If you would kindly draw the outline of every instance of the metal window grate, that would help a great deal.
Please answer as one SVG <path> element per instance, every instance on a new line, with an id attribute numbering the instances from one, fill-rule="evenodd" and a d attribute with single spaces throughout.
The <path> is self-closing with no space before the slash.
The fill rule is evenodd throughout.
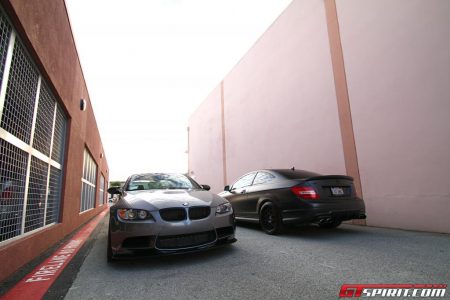
<path id="1" fill-rule="evenodd" d="M 38 108 L 35 127 L 35 131 L 33 141 L 33 147 L 41 152 L 47 156 L 50 156 L 50 150 L 52 133 L 54 113 L 55 105 L 56 101 L 55 101 L 46 84 L 41 84 L 40 92 L 39 95 Z"/>
<path id="2" fill-rule="evenodd" d="M 58 222 L 59 216 L 59 212 L 61 196 L 61 186 L 62 174 L 61 170 L 57 169 L 58 168 L 51 167 L 48 191 L 47 207 L 46 220 L 45 225 Z"/>
<path id="3" fill-rule="evenodd" d="M 25 190 L 26 172 L 27 170 L 28 154 L 4 140 L 0 139 L 0 182 L 1 186 L 0 203 L 0 241 L 12 238 L 21 234 L 22 214 Z"/>
<path id="4" fill-rule="evenodd" d="M 38 228 L 43 227 L 44 223 L 44 216 L 46 197 L 48 164 L 40 160 L 35 157 L 32 157 L 31 162 L 31 166 L 26 210 L 25 233 Z"/>
<path id="5" fill-rule="evenodd" d="M 82 212 L 92 208 L 94 208 L 95 202 L 96 177 L 97 171 L 97 166 L 95 162 L 89 152 L 85 148 L 84 155 L 83 171 L 82 186 L 82 195 L 81 199 L 80 212 Z"/>
<path id="6" fill-rule="evenodd" d="M 94 208 L 95 192 L 95 187 L 94 187 L 83 182 L 82 185 L 82 199 L 80 208 L 80 212 L 81 212 Z"/>
<path id="7" fill-rule="evenodd" d="M 7 54 L 7 50 L 11 33 L 12 29 L 2 12 L 0 10 L 0 86 L 1 86 L 3 78 L 4 68 Z"/>
<path id="8" fill-rule="evenodd" d="M 100 175 L 99 192 L 98 204 L 101 205 L 105 204 L 104 203 L 104 199 L 105 195 L 104 190 L 105 192 L 105 179 L 103 175 Z"/>
<path id="9" fill-rule="evenodd" d="M 26 52 L 21 42 L 15 42 L 14 49 L 9 77 L 1 122 L 1 127 L 18 138 L 26 143 L 30 143 L 31 131 L 39 76 L 38 72 Z"/>
<path id="10" fill-rule="evenodd" d="M 60 108 L 58 108 L 56 114 L 55 126 L 54 133 L 53 146 L 52 155 L 52 159 L 62 164 L 64 155 L 64 148 L 66 132 L 67 120 L 65 116 L 65 115 Z"/>
<path id="11" fill-rule="evenodd" d="M 95 186 L 96 180 L 96 176 L 97 166 L 95 162 L 92 157 L 86 149 L 85 148 L 84 155 L 84 162 L 83 175 L 83 179 L 84 179 L 90 183 Z"/>
<path id="12" fill-rule="evenodd" d="M 64 159 L 64 146 L 66 134 L 67 119 L 64 113 L 57 103 L 49 87 L 37 70 L 25 47 L 9 22 L 0 6 L 0 76 L 1 81 L 0 96 L 0 212 L 0 242 L 14 238 L 58 221 L 61 199 L 62 163 Z"/>

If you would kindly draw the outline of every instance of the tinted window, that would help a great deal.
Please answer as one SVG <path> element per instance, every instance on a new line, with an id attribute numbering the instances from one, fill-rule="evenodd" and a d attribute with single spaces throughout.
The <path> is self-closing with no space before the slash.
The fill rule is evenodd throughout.
<path id="1" fill-rule="evenodd" d="M 135 175 L 131 177 L 128 183 L 126 190 L 129 191 L 143 190 L 160 189 L 200 189 L 199 185 L 188 177 L 181 174 L 173 174 L 156 173 L 152 174 L 145 174 Z"/>
<path id="2" fill-rule="evenodd" d="M 240 178 L 237 182 L 233 184 L 232 189 L 239 188 L 245 187 L 251 185 L 254 177 L 255 177 L 255 173 L 250 173 Z"/>
<path id="3" fill-rule="evenodd" d="M 256 176 L 253 184 L 255 185 L 258 184 L 263 184 L 271 181 L 276 178 L 275 177 L 275 176 L 269 173 L 265 172 L 258 172 Z"/>
<path id="4" fill-rule="evenodd" d="M 316 173 L 308 171 L 300 170 L 292 170 L 288 169 L 286 170 L 276 170 L 276 172 L 285 177 L 289 179 L 301 179 L 318 176 L 321 176 L 321 174 Z"/>

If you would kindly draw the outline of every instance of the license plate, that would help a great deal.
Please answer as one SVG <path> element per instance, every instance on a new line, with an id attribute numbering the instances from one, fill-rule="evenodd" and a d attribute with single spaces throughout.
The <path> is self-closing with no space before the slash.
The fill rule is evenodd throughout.
<path id="1" fill-rule="evenodd" d="M 344 195 L 344 189 L 341 187 L 331 187 L 331 191 L 332 195 L 336 196 L 340 196 Z"/>

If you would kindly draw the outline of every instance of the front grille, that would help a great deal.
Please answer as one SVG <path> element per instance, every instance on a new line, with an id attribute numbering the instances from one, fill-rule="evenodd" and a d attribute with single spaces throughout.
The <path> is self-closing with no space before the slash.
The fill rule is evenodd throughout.
<path id="1" fill-rule="evenodd" d="M 165 221 L 182 221 L 186 219 L 186 210 L 183 208 L 168 208 L 166 209 L 162 209 L 159 211 L 161 218 Z"/>
<path id="2" fill-rule="evenodd" d="M 152 241 L 154 241 L 154 237 L 152 236 L 140 236 L 136 237 L 132 237 L 128 238 L 123 241 L 122 246 L 123 248 L 132 249 L 141 249 L 150 248 L 152 244 Z"/>
<path id="3" fill-rule="evenodd" d="M 160 249 L 176 249 L 192 247 L 199 246 L 210 243 L 215 241 L 216 235 L 214 231 L 210 231 L 206 232 L 203 232 L 192 234 L 177 235 L 167 236 L 158 236 L 156 243 L 156 247 Z"/>
<path id="4" fill-rule="evenodd" d="M 205 218 L 209 216 L 211 211 L 211 208 L 208 206 L 201 206 L 199 207 L 193 207 L 189 208 L 189 218 L 192 220 L 196 220 Z"/>
<path id="5" fill-rule="evenodd" d="M 225 237 L 230 236 L 234 234 L 234 230 L 233 226 L 228 226 L 230 227 L 226 227 L 216 228 L 217 235 L 219 239 Z"/>

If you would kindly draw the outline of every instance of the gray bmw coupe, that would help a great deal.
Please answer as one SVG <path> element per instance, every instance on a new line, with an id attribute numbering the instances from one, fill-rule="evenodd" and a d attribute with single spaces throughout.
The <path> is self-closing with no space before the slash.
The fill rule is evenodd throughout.
<path id="1" fill-rule="evenodd" d="M 229 202 L 223 198 L 208 191 L 210 187 L 206 185 L 200 185 L 191 178 L 181 174 L 157 173 L 131 175 L 122 188 L 112 187 L 108 189 L 108 193 L 118 195 L 118 200 L 110 209 L 107 254 L 108 261 L 125 254 L 165 254 L 195 251 L 209 248 L 217 245 L 235 242 L 235 223 L 233 210 Z"/>

